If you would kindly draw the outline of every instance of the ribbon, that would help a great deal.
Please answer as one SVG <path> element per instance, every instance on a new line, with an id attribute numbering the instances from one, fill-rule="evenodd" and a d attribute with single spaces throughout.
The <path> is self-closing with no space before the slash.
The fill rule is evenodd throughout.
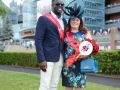
<path id="1" fill-rule="evenodd" d="M 75 53 L 73 55 L 69 56 L 67 60 L 66 61 L 66 67 L 68 67 L 72 65 L 72 64 L 78 60 L 80 60 L 80 58 L 75 58 L 80 54 L 79 50 L 79 46 L 81 42 L 81 41 L 76 42 L 70 30 L 67 30 L 66 33 L 66 38 L 68 41 L 68 42 L 70 45 L 75 51 Z"/>
<path id="2" fill-rule="evenodd" d="M 59 35 L 61 39 L 62 43 L 64 43 L 64 31 L 57 20 L 50 14 L 48 13 L 43 15 L 46 17 L 55 24 L 58 28 Z"/>

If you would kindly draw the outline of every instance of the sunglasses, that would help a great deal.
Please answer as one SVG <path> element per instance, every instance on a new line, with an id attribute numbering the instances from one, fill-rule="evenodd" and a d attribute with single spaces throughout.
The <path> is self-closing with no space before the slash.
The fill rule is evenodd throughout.
<path id="1" fill-rule="evenodd" d="M 61 6 L 59 5 L 64 6 L 64 4 L 62 3 L 57 3 L 54 5 L 59 6 Z"/>

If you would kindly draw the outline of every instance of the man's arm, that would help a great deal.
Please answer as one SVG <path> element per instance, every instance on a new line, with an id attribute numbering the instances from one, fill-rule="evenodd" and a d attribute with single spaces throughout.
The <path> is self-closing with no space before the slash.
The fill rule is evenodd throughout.
<path id="1" fill-rule="evenodd" d="M 43 40 L 45 32 L 45 23 L 43 17 L 40 17 L 38 20 L 36 28 L 35 39 L 35 43 L 37 56 L 37 60 L 40 66 L 40 68 L 42 71 L 46 72 L 47 64 L 44 54 L 43 45 Z"/>
<path id="2" fill-rule="evenodd" d="M 44 55 L 43 46 L 43 40 L 45 32 L 45 23 L 43 17 L 41 16 L 38 20 L 36 27 L 35 39 L 35 43 L 37 56 L 37 60 L 39 63 L 46 60 Z"/>

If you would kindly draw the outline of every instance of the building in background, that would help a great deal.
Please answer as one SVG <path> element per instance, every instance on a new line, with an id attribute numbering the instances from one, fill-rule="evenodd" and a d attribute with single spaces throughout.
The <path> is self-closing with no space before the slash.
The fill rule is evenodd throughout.
<path id="1" fill-rule="evenodd" d="M 120 49 L 120 27 L 119 29 L 120 25 L 119 21 L 120 19 L 120 4 L 119 6 L 120 0 L 83 0 L 85 5 L 84 12 L 85 12 L 84 15 L 83 19 L 85 23 L 85 25 L 90 31 L 91 29 L 91 33 L 96 40 L 99 45 L 101 50 L 104 50 L 104 47 L 107 46 L 108 50 L 112 49 L 112 50 L 116 49 Z M 20 32 L 22 40 L 23 39 L 34 39 L 35 31 L 35 27 L 38 17 L 42 15 L 52 9 L 50 8 L 51 4 L 51 1 L 49 0 L 24 0 L 23 7 L 23 15 L 22 13 L 23 19 L 23 27 Z M 67 4 L 74 0 L 64 0 L 65 4 Z M 78 0 L 78 4 L 79 2 L 79 0 Z"/>
<path id="2" fill-rule="evenodd" d="M 120 0 L 105 0 L 105 28 L 111 28 L 116 27 L 120 27 Z"/>
<path id="3" fill-rule="evenodd" d="M 42 15 L 51 11 L 51 0 L 41 0 L 37 2 L 37 19 Z"/>
<path id="4" fill-rule="evenodd" d="M 106 28 L 105 27 L 104 20 L 105 22 L 105 14 L 104 16 L 105 10 L 105 0 L 83 0 L 85 5 L 84 12 L 84 17 L 83 18 L 85 26 L 90 30 L 98 30 Z"/>
<path id="5" fill-rule="evenodd" d="M 12 1 L 10 4 L 10 8 L 12 11 L 16 11 L 19 10 L 18 7 L 17 2 L 16 2 L 13 0 Z"/>
<path id="6" fill-rule="evenodd" d="M 21 19 L 18 18 L 19 16 L 22 12 L 22 7 L 23 7 L 21 2 L 18 6 L 17 2 L 16 2 L 13 0 L 12 1 L 10 4 L 10 8 L 12 12 L 9 16 L 12 22 L 12 24 L 18 24 L 20 19 L 20 21 L 22 21 L 22 17 Z"/>
<path id="7" fill-rule="evenodd" d="M 11 13 L 9 16 L 9 17 L 12 22 L 12 26 L 14 34 L 13 38 L 16 42 L 16 40 L 19 41 L 21 40 L 21 36 L 19 32 L 23 27 L 23 10 L 22 12 L 23 9 L 22 0 L 21 1 L 18 5 L 17 1 L 13 0 L 12 1 L 10 4 L 10 8 L 12 12 Z"/>
<path id="8" fill-rule="evenodd" d="M 31 28 L 36 27 L 33 25 L 35 25 L 38 18 L 40 16 L 47 12 L 49 12 L 51 9 L 51 0 L 41 0 L 37 1 L 31 0 L 24 0 L 23 5 L 23 28 L 24 26 L 23 31 L 22 29 L 20 33 L 22 34 L 23 38 L 27 38 L 25 37 L 26 35 L 28 39 L 28 37 L 31 38 L 24 33 L 22 32 L 26 31 L 24 32 L 28 31 L 27 28 L 24 27 L 26 27 L 30 28 L 31 26 Z M 105 26 L 104 21 L 104 15 L 105 9 L 104 11 L 105 7 L 105 1 L 103 0 L 83 0 L 85 4 L 84 14 L 83 19 L 85 23 L 85 26 L 90 30 L 95 30 L 104 29 Z M 64 2 L 66 5 L 73 1 L 74 0 L 64 0 Z M 37 19 L 35 18 L 36 16 L 36 12 L 37 14 Z M 79 4 L 79 0 L 78 0 L 78 2 Z M 37 6 L 36 4 L 37 2 Z"/>
<path id="9" fill-rule="evenodd" d="M 104 13 L 105 19 L 105 24 L 104 22 L 105 28 L 98 30 L 92 30 L 93 34 L 92 32 L 94 38 L 95 38 L 99 45 L 100 45 L 100 49 L 103 50 L 104 50 L 104 47 L 107 46 L 108 50 L 111 50 L 120 49 L 120 0 L 104 0 L 105 2 L 105 15 Z M 99 36 L 97 33 L 97 32 L 101 34 Z"/>
<path id="10" fill-rule="evenodd" d="M 37 21 L 37 20 L 39 17 L 40 16 L 47 12 L 51 11 L 51 0 L 24 0 L 23 5 L 23 30 L 22 28 L 20 32 L 22 39 L 34 39 L 35 32 L 35 28 Z"/>
<path id="11" fill-rule="evenodd" d="M 16 11 L 12 11 L 10 15 L 9 16 L 10 19 L 13 25 L 16 24 L 18 24 L 18 12 Z"/>
<path id="12" fill-rule="evenodd" d="M 37 2 L 33 0 L 24 0 L 23 3 L 23 29 L 28 28 L 30 28 L 35 27 L 37 19 Z"/>

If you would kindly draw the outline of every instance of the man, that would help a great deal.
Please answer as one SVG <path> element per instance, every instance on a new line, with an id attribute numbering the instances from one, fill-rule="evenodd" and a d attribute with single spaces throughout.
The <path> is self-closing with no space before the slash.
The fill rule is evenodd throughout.
<path id="1" fill-rule="evenodd" d="M 63 5 L 64 5 L 62 0 L 52 0 L 52 10 L 51 12 L 40 17 L 39 17 L 36 28 L 35 41 L 36 50 L 37 54 L 37 59 L 40 66 L 41 74 L 41 78 L 39 90 L 57 90 L 57 86 L 59 81 L 59 76 L 60 78 L 61 71 L 63 64 L 63 48 L 64 32 L 66 24 L 66 20 L 61 16 L 63 9 Z"/>

